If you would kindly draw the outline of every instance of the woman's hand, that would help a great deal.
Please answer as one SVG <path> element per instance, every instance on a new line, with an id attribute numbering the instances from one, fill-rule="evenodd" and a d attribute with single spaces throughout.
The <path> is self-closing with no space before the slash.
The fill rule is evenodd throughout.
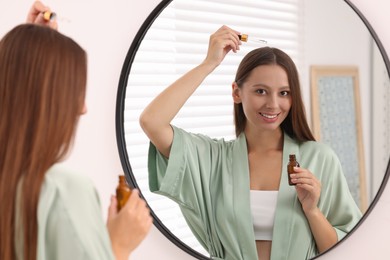
<path id="1" fill-rule="evenodd" d="M 321 253 L 327 250 L 337 243 L 338 239 L 337 233 L 333 227 L 317 206 L 320 198 L 321 188 L 321 184 L 319 180 L 308 170 L 303 168 L 298 167 L 294 167 L 294 174 L 291 174 L 292 179 L 293 183 L 296 183 L 296 189 L 298 198 L 302 206 L 302 208 L 307 219 L 317 247 L 318 251 Z"/>
<path id="2" fill-rule="evenodd" d="M 127 260 L 130 254 L 142 241 L 150 230 L 153 220 L 150 215 L 150 211 L 145 201 L 139 197 L 139 193 L 137 189 L 133 189 L 131 195 L 123 208 L 118 213 L 117 208 L 117 200 L 115 196 L 111 196 L 111 203 L 109 208 L 107 226 L 110 237 L 113 250 L 117 260 L 120 259 L 125 259 Z"/>
<path id="3" fill-rule="evenodd" d="M 56 29 L 58 28 L 58 24 L 57 24 L 56 20 L 50 20 L 48 21 L 44 19 L 43 14 L 46 11 L 51 11 L 49 7 L 44 5 L 43 3 L 39 1 L 35 1 L 31 7 L 27 16 L 26 22 L 28 23 L 32 23 L 52 27 L 50 28 Z"/>
<path id="4" fill-rule="evenodd" d="M 294 172 L 296 173 L 290 175 L 292 179 L 292 182 L 296 184 L 296 189 L 298 198 L 302 206 L 302 208 L 306 215 L 313 212 L 317 210 L 317 205 L 319 201 L 321 190 L 321 184 L 319 180 L 308 170 L 303 168 L 298 167 L 294 167 Z"/>
<path id="5" fill-rule="evenodd" d="M 239 45 L 241 45 L 241 41 L 239 39 L 239 32 L 232 29 L 224 25 L 214 33 L 210 37 L 208 51 L 206 58 L 204 63 L 212 65 L 213 67 L 217 67 L 223 60 L 227 53 L 231 51 L 236 52 L 239 50 Z"/>

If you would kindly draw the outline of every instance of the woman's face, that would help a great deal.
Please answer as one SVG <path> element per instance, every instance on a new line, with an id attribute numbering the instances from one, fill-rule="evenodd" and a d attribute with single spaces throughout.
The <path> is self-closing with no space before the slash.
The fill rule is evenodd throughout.
<path id="1" fill-rule="evenodd" d="M 268 131 L 278 129 L 283 121 L 287 116 L 291 107 L 292 100 L 290 94 L 290 88 L 288 82 L 288 76 L 284 69 L 278 65 L 261 65 L 252 70 L 248 78 L 241 88 L 238 88 L 237 84 L 233 82 L 233 98 L 235 103 L 242 103 L 243 108 L 247 121 L 246 127 L 254 128 L 252 130 Z"/>

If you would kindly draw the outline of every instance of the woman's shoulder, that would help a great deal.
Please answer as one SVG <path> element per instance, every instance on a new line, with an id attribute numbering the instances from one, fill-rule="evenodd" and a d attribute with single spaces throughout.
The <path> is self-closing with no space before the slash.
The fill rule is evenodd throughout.
<path id="1" fill-rule="evenodd" d="M 321 157 L 330 158 L 337 158 L 337 156 L 334 150 L 328 144 L 318 141 L 305 141 L 300 144 L 300 150 L 305 153 L 309 153 L 313 155 L 320 155 Z"/>
<path id="2" fill-rule="evenodd" d="M 199 139 L 204 141 L 207 142 L 218 144 L 229 144 L 233 143 L 238 139 L 235 139 L 233 135 L 230 137 L 213 137 L 210 135 L 205 134 L 201 133 L 195 133 L 176 126 L 172 125 L 175 135 L 192 139 Z"/>
<path id="3" fill-rule="evenodd" d="M 41 193 L 41 199 L 62 204 L 66 207 L 69 207 L 73 204 L 78 204 L 84 202 L 86 200 L 97 201 L 98 205 L 100 202 L 95 187 L 91 179 L 84 175 L 68 168 L 65 166 L 56 164 L 51 167 L 47 172 L 42 186 Z"/>
<path id="4" fill-rule="evenodd" d="M 73 189 L 78 188 L 90 188 L 94 186 L 91 179 L 84 175 L 63 165 L 55 164 L 48 170 L 45 176 L 44 184 L 52 186 L 59 188 L 69 188 Z"/>
<path id="5" fill-rule="evenodd" d="M 299 141 L 285 133 L 284 138 L 285 138 L 284 143 L 289 147 L 293 147 L 294 149 L 298 149 L 301 154 L 311 155 L 312 156 L 317 155 L 326 156 L 326 157 L 330 156 L 332 157 L 336 155 L 333 149 L 328 144 L 318 141 L 311 140 L 305 141 Z"/>
<path id="6" fill-rule="evenodd" d="M 300 151 L 301 155 L 310 155 L 309 157 L 313 159 L 315 158 L 317 160 L 329 162 L 335 162 L 339 163 L 339 158 L 338 156 L 331 146 L 325 143 L 318 141 L 307 141 L 300 144 Z"/>

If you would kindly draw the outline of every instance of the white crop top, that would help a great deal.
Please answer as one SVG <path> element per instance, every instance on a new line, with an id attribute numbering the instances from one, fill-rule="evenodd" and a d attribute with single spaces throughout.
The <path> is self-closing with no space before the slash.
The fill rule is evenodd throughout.
<path id="1" fill-rule="evenodd" d="M 272 240 L 274 220 L 276 209 L 278 191 L 251 190 L 250 191 L 250 202 L 254 228 L 255 238 L 257 240 Z"/>

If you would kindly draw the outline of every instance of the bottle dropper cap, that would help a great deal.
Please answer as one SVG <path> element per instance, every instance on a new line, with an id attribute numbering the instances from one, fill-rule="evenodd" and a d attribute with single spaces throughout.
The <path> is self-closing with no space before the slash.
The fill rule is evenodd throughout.
<path id="1" fill-rule="evenodd" d="M 45 20 L 47 21 L 54 20 L 56 19 L 56 13 L 48 11 L 45 11 L 43 14 L 44 21 Z"/>

